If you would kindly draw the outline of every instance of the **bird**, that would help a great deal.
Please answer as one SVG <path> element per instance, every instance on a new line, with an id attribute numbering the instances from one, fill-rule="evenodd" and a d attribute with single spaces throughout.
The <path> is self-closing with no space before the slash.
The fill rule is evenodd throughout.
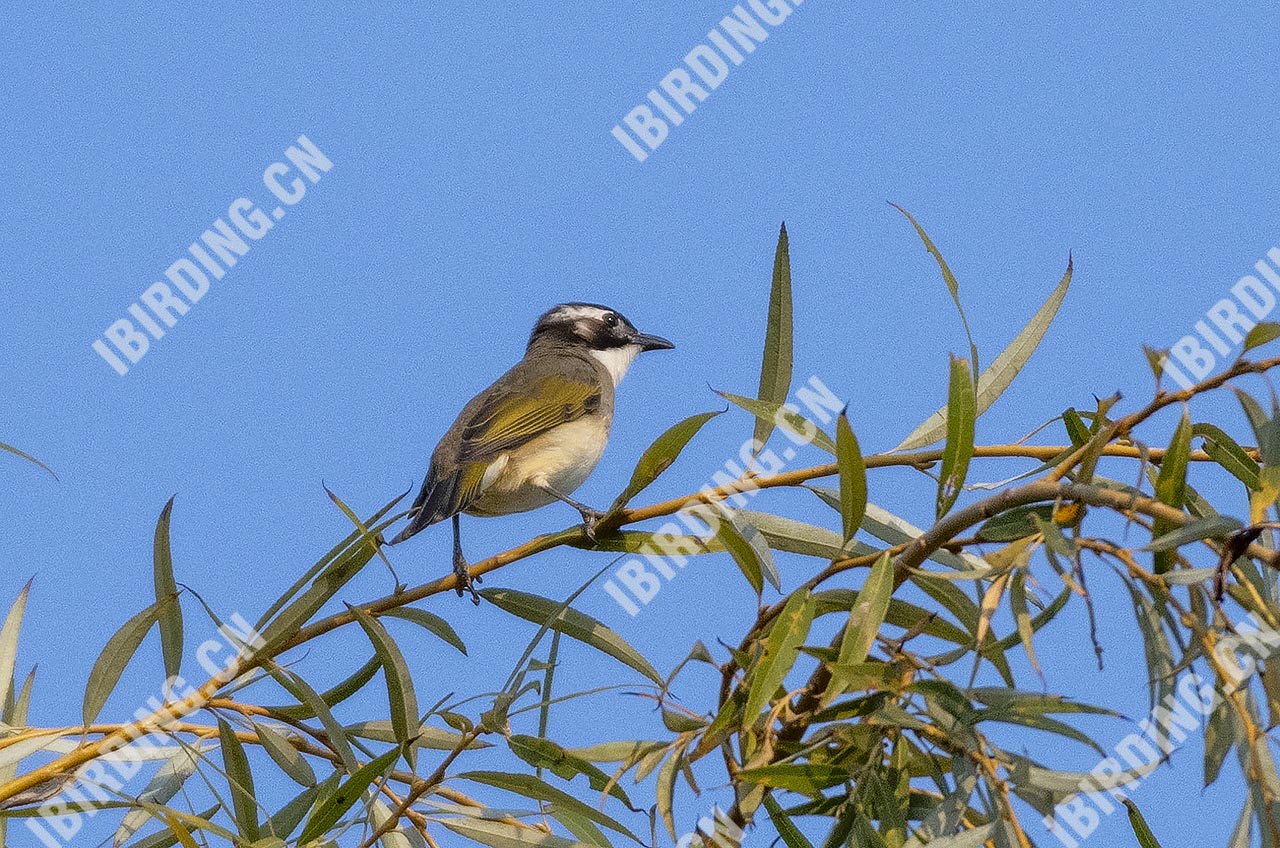
<path id="1" fill-rule="evenodd" d="M 451 518 L 453 534 L 453 569 L 458 597 L 469 591 L 475 604 L 481 602 L 461 546 L 460 514 L 486 517 L 521 513 L 560 501 L 578 510 L 589 539 L 603 513 L 571 498 L 602 458 L 611 429 L 617 386 L 641 352 L 675 348 L 671 340 L 641 332 L 616 309 L 594 303 L 571 302 L 558 304 L 541 315 L 532 329 L 523 359 L 467 403 L 435 448 L 422 486 L 408 514 L 409 524 L 388 543 L 398 545 L 433 524 Z"/>

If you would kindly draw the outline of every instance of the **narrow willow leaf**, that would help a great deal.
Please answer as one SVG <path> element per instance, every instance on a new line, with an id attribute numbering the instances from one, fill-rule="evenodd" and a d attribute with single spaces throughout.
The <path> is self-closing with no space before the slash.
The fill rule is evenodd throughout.
<path id="1" fill-rule="evenodd" d="M 709 420 L 723 413 L 717 410 L 688 417 L 672 426 L 663 433 L 647 448 L 638 461 L 629 482 L 610 507 L 609 513 L 620 511 L 633 498 L 658 479 L 678 457 L 688 443 Z"/>
<path id="2" fill-rule="evenodd" d="M 414 736 L 414 745 L 421 748 L 450 751 L 458 747 L 463 741 L 463 734 L 428 725 L 422 724 L 416 728 Z M 351 736 L 388 743 L 394 743 L 398 740 L 390 720 L 374 720 L 356 723 L 345 728 L 346 732 Z M 493 747 L 490 743 L 475 738 L 466 746 L 466 750 L 477 750 Z"/>
<path id="3" fill-rule="evenodd" d="M 583 759 L 574 755 L 552 740 L 514 733 L 507 741 L 510 751 L 535 768 L 545 768 L 565 780 L 570 780 L 580 774 L 587 776 L 590 787 L 596 791 L 605 792 L 620 801 L 632 812 L 638 811 L 617 781 L 613 780 L 602 770 Z"/>
<path id="4" fill-rule="evenodd" d="M 9 453 L 19 457 L 35 465 L 43 470 L 56 480 L 60 478 L 46 465 L 34 457 L 10 445 L 4 443 L 0 443 L 0 451 Z"/>
<path id="5" fill-rule="evenodd" d="M 1007 347 L 978 378 L 976 396 L 976 411 L 979 418 L 1009 386 L 1038 346 L 1055 316 L 1068 290 L 1072 275 L 1072 263 L 1070 259 L 1065 274 L 1049 297 Z M 945 407 L 932 414 L 893 450 L 911 450 L 934 444 L 945 437 L 947 430 L 947 412 Z"/>
<path id="6" fill-rule="evenodd" d="M 1235 440 L 1219 428 L 1211 424 L 1202 423 L 1193 426 L 1192 434 L 1203 438 L 1203 448 L 1213 460 L 1238 479 L 1251 491 L 1259 489 L 1259 465 Z"/>
<path id="7" fill-rule="evenodd" d="M 270 621 L 283 609 L 312 581 L 329 567 L 354 544 L 361 541 L 363 537 L 358 528 L 332 548 L 296 580 L 285 593 L 275 600 L 263 614 L 253 628 L 260 633 L 264 631 Z M 388 513 L 409 493 L 410 489 L 386 504 L 366 522 L 366 526 L 373 526 Z"/>
<path id="8" fill-rule="evenodd" d="M 862 528 L 877 538 L 892 545 L 908 543 L 925 534 L 923 530 L 902 518 L 874 504 L 869 503 Z M 985 572 L 990 568 L 981 558 L 967 553 L 957 554 L 941 549 L 929 555 L 929 559 L 959 571 L 968 571 Z"/>
<path id="9" fill-rule="evenodd" d="M 179 844 L 177 835 L 171 830 L 167 832 L 160 832 L 131 843 L 127 848 L 170 848 Z M 197 815 L 200 819 L 209 820 L 221 809 L 220 805 L 216 805 Z M 148 816 L 164 821 L 161 817 L 148 811 Z"/>
<path id="10" fill-rule="evenodd" d="M 1160 467 L 1160 471 L 1155 486 L 1155 493 L 1158 500 L 1171 507 L 1182 510 L 1186 497 L 1186 480 L 1191 438 L 1191 425 L 1188 411 L 1184 408 L 1182 417 L 1176 429 Z M 1168 550 L 1156 550 L 1153 567 L 1157 574 L 1162 574 L 1172 569 L 1176 559 L 1175 552 Z M 1172 522 L 1157 518 L 1153 523 L 1152 536 L 1158 538 L 1177 528 Z"/>
<path id="11" fill-rule="evenodd" d="M 774 825 L 786 848 L 813 848 L 812 844 L 796 826 L 771 793 L 766 793 L 763 797 L 763 803 Z"/>
<path id="12" fill-rule="evenodd" d="M 790 388 L 793 364 L 792 315 L 792 298 L 788 235 L 784 223 L 781 227 L 776 248 L 758 395 L 759 400 L 780 405 L 785 401 Z M 761 445 L 767 441 L 774 428 L 772 421 L 761 419 L 755 425 L 754 440 Z"/>
<path id="13" fill-rule="evenodd" d="M 259 821 L 254 783 L 246 753 L 234 730 L 226 721 L 219 719 L 218 723 L 223 762 L 232 798 L 234 816 L 240 837 L 251 842 L 259 839 Z"/>
<path id="14" fill-rule="evenodd" d="M 928 253 L 932 256 L 938 265 L 947 288 L 952 298 L 962 322 L 969 344 L 973 365 L 976 370 L 978 363 L 978 352 L 960 299 L 958 282 L 948 265 L 935 245 L 922 227 L 913 216 L 902 207 L 893 203 L 889 203 L 908 219 L 924 244 Z"/>
<path id="15" fill-rule="evenodd" d="M 830 765 L 814 763 L 800 764 L 785 763 L 749 768 L 741 770 L 740 777 L 757 784 L 790 791 L 816 798 L 821 796 L 824 789 L 844 783 L 849 777 L 849 769 Z"/>
<path id="16" fill-rule="evenodd" d="M 846 412 L 842 411 L 837 419 L 836 438 L 836 453 L 840 479 L 840 500 L 844 540 L 846 548 L 860 528 L 865 515 L 868 497 L 865 463 L 856 437 L 848 421 Z"/>
<path id="17" fill-rule="evenodd" d="M 415 689 L 406 660 L 393 639 L 378 620 L 358 607 L 348 604 L 347 607 L 373 644 L 375 651 L 383 666 L 390 707 L 391 720 L 397 743 L 404 748 L 406 759 L 412 769 L 415 765 L 413 749 L 410 745 L 418 727 L 419 712 Z"/>
<path id="18" fill-rule="evenodd" d="M 1247 334 L 1245 338 L 1242 353 L 1246 352 L 1276 339 L 1280 337 L 1280 323 L 1270 322 L 1262 322 L 1255 325 Z"/>
<path id="19" fill-rule="evenodd" d="M 952 357 L 950 361 L 950 378 L 947 426 L 947 439 L 943 454 L 939 485 L 936 502 L 936 514 L 939 519 L 948 512 L 962 491 L 974 449 L 976 410 L 975 388 L 968 360 Z"/>
<path id="20" fill-rule="evenodd" d="M 772 549 L 825 559 L 836 559 L 851 553 L 862 554 L 871 550 L 868 546 L 854 545 L 846 549 L 843 538 L 840 534 L 826 528 L 762 512 L 739 509 L 733 512 L 760 531 Z M 839 494 L 832 495 L 834 508 L 839 509 Z"/>
<path id="21" fill-rule="evenodd" d="M 459 774 L 454 777 L 506 790 L 530 799 L 551 803 L 553 816 L 562 810 L 574 813 L 611 830 L 624 835 L 641 844 L 641 840 L 627 828 L 613 818 L 580 801 L 567 793 L 550 785 L 533 775 L 490 771 L 473 771 Z"/>
<path id="22" fill-rule="evenodd" d="M 1090 440 L 1091 433 L 1084 423 L 1079 413 L 1073 408 L 1068 408 L 1063 415 L 1063 421 L 1072 445 L 1077 448 L 1082 446 Z"/>
<path id="23" fill-rule="evenodd" d="M 488 821 L 480 819 L 431 817 L 431 821 L 436 821 L 445 827 L 461 836 L 492 848 L 597 848 L 588 844 L 525 827 L 520 827 L 500 821 Z"/>
<path id="24" fill-rule="evenodd" d="M 1020 568 L 1014 572 L 1010 584 L 1010 603 L 1015 619 L 1017 633 L 1033 670 L 1043 678 L 1042 672 L 1034 648 L 1034 632 L 1027 602 L 1025 583 L 1026 570 Z"/>
<path id="25" fill-rule="evenodd" d="M 771 432 L 775 425 L 781 426 L 791 441 L 801 443 L 810 443 L 831 454 L 836 455 L 836 443 L 818 425 L 795 409 L 781 402 L 765 401 L 745 397 L 717 390 L 716 393 L 733 404 L 756 416 L 759 424 L 764 423 Z"/>
<path id="26" fill-rule="evenodd" d="M 1226 757 L 1235 743 L 1235 720 L 1230 701 L 1222 699 L 1209 716 L 1205 726 L 1204 737 L 1204 785 L 1207 787 L 1216 781 Z"/>
<path id="27" fill-rule="evenodd" d="M 792 668 L 799 654 L 799 648 L 807 637 L 814 614 L 815 606 L 810 591 L 792 593 L 774 621 L 764 644 L 764 652 L 751 670 L 749 692 L 743 720 L 748 724 L 754 723 L 763 709 L 772 699 L 776 691 Z"/>
<path id="28" fill-rule="evenodd" d="M 1123 802 L 1127 809 L 1130 822 L 1141 848 L 1162 848 L 1147 824 L 1139 809 L 1132 800 L 1125 798 Z"/>
<path id="29" fill-rule="evenodd" d="M 426 843 L 409 822 L 402 818 L 399 822 L 378 839 L 383 848 L 426 848 Z M 379 828 L 393 816 L 391 808 L 384 802 L 373 795 L 369 808 L 369 821 L 373 828 Z"/>
<path id="30" fill-rule="evenodd" d="M 884 552 L 873 565 L 863 585 L 851 610 L 841 641 L 838 662 L 845 665 L 864 662 L 885 619 L 894 587 L 894 568 L 888 552 Z"/>
<path id="31" fill-rule="evenodd" d="M 317 575 L 310 586 L 293 601 L 285 606 L 265 628 L 258 628 L 264 641 L 263 650 L 269 653 L 295 634 L 303 624 L 332 598 L 372 560 L 377 548 L 372 540 L 357 531 L 353 543 L 345 549 Z"/>
<path id="32" fill-rule="evenodd" d="M 599 621 L 571 607 L 561 610 L 561 604 L 539 596 L 510 589 L 487 589 L 480 592 L 481 596 L 506 612 L 536 624 L 545 624 L 612 657 L 642 674 L 659 685 L 663 685 L 663 679 L 648 661 L 616 633 Z"/>
<path id="33" fill-rule="evenodd" d="M 317 798 L 330 793 L 336 788 L 343 774 L 342 770 L 335 770 L 322 782 L 304 789 L 270 817 L 263 827 L 263 831 L 285 841 L 295 831 L 313 807 Z"/>
<path id="34" fill-rule="evenodd" d="M 1243 525 L 1238 519 L 1221 515 L 1210 515 L 1191 522 L 1176 529 L 1154 538 L 1152 542 L 1142 548 L 1142 550 L 1155 552 L 1170 551 L 1184 545 L 1210 538 L 1223 539 L 1242 529 Z"/>
<path id="35" fill-rule="evenodd" d="M 184 746 L 179 749 L 163 764 L 140 794 L 138 799 L 156 804 L 166 804 L 195 772 L 199 761 L 198 755 L 194 749 Z M 119 847 L 152 818 L 152 814 L 144 809 L 136 809 L 126 815 L 114 835 L 113 844 Z"/>
<path id="36" fill-rule="evenodd" d="M 1015 508 L 995 516 L 980 526 L 976 534 L 978 540 L 986 542 L 1011 542 L 1038 533 L 1039 529 L 1036 518 L 1048 523 L 1052 521 L 1055 508 L 1051 505 L 1031 505 Z"/>
<path id="37" fill-rule="evenodd" d="M 323 835 L 335 826 L 342 817 L 359 799 L 372 782 L 393 766 L 401 753 L 397 748 L 384 753 L 361 767 L 331 794 L 319 798 L 298 840 L 298 844 L 304 844 Z"/>
<path id="38" fill-rule="evenodd" d="M 255 722 L 253 726 L 263 748 L 274 762 L 290 779 L 304 787 L 316 785 L 316 777 L 312 768 L 299 751 L 282 735 L 266 724 Z"/>
<path id="39" fill-rule="evenodd" d="M 98 716 L 129 662 L 137 651 L 146 635 L 157 622 L 160 607 L 167 603 L 174 603 L 176 599 L 155 602 L 127 621 L 108 641 L 90 673 L 84 696 L 82 715 L 84 724 L 92 724 Z"/>
<path id="40" fill-rule="evenodd" d="M 317 697 L 321 702 L 330 708 L 347 699 L 363 688 L 374 676 L 382 666 L 376 654 L 349 677 Z M 264 708 L 272 715 L 295 720 L 306 720 L 316 716 L 315 710 L 304 703 L 293 705 L 270 706 Z"/>
<path id="41" fill-rule="evenodd" d="M 716 536 L 730 554 L 758 596 L 763 592 L 763 580 L 767 578 L 770 584 L 777 590 L 781 589 L 780 578 L 766 539 L 759 530 L 741 515 L 728 510 L 724 510 L 713 516 L 705 512 L 700 515 L 714 521 Z"/>
<path id="42" fill-rule="evenodd" d="M 329 707 L 307 682 L 293 672 L 270 663 L 265 667 L 273 679 L 318 717 L 328 736 L 330 745 L 339 756 L 340 761 L 348 774 L 356 773 L 358 766 L 350 742 L 343 727 L 333 715 Z"/>
<path id="43" fill-rule="evenodd" d="M 381 616 L 398 618 L 412 622 L 432 633 L 459 650 L 462 654 L 467 655 L 466 646 L 453 628 L 444 618 L 416 607 L 400 607 L 383 612 Z"/>
<path id="44" fill-rule="evenodd" d="M 657 812 L 666 826 L 668 833 L 674 841 L 677 838 L 673 812 L 675 783 L 679 771 L 681 752 L 675 750 L 658 771 L 655 783 L 655 796 Z"/>
<path id="45" fill-rule="evenodd" d="M 170 539 L 170 522 L 175 496 L 169 499 L 162 511 L 155 528 L 153 564 L 155 597 L 159 606 L 159 626 L 166 679 L 178 676 L 184 651 L 183 638 L 183 622 L 181 605 L 177 600 L 178 591 L 174 575 Z M 174 599 L 174 603 L 162 603 L 170 598 Z"/>
<path id="46" fill-rule="evenodd" d="M 20 636 L 20 632 L 32 583 L 29 579 L 9 609 L 3 625 L 0 629 L 0 712 L 7 712 L 11 706 L 9 699 L 11 691 L 10 686 L 15 676 L 16 660 Z"/>

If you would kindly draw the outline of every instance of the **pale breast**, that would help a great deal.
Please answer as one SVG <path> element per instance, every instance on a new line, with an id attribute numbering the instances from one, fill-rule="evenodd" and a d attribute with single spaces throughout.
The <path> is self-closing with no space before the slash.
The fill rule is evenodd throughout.
<path id="1" fill-rule="evenodd" d="M 610 416 L 592 415 L 558 426 L 499 458 L 495 463 L 504 463 L 496 478 L 465 512 L 475 515 L 502 515 L 528 511 L 557 500 L 540 486 L 548 486 L 563 495 L 571 495 L 589 476 L 601 458 L 609 436 Z"/>

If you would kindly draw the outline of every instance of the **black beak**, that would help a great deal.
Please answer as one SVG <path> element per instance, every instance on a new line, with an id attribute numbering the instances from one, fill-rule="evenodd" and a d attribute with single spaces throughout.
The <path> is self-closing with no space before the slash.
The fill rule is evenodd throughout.
<path id="1" fill-rule="evenodd" d="M 641 333 L 637 333 L 633 339 L 633 343 L 638 344 L 642 351 L 647 351 L 663 349 L 673 349 L 675 346 L 671 341 L 659 336 Z"/>

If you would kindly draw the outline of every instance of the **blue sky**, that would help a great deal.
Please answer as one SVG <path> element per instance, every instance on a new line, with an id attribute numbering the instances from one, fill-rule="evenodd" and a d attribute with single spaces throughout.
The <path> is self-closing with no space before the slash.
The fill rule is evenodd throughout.
<path id="1" fill-rule="evenodd" d="M 122 7 L 32 7 L 10 16 L 4 56 L 0 239 L 5 265 L 3 327 L 9 353 L 0 439 L 34 453 L 59 472 L 60 483 L 13 459 L 0 463 L 8 565 L 0 600 L 36 576 L 20 664 L 39 663 L 34 722 L 74 723 L 82 683 L 109 633 L 149 601 L 151 533 L 163 503 L 177 493 L 172 535 L 179 578 L 230 610 L 253 617 L 348 529 L 320 482 L 365 514 L 421 480 L 430 450 L 462 404 L 517 358 L 535 316 L 560 300 L 604 301 L 678 348 L 642 357 L 622 386 L 612 443 L 579 497 L 603 505 L 622 487 L 640 450 L 674 420 L 721 405 L 708 387 L 750 394 L 757 380 L 774 240 L 783 219 L 792 237 L 798 379 L 815 374 L 846 401 L 864 450 L 887 450 L 943 400 L 947 353 L 965 350 L 962 330 L 932 262 L 890 200 L 912 210 L 950 260 L 987 362 L 1015 334 L 1075 257 L 1076 280 L 1058 321 L 1014 388 L 979 426 L 979 441 L 1008 441 L 1066 408 L 1118 390 L 1134 405 L 1152 390 L 1140 345 L 1170 346 L 1276 242 L 1274 11 L 1258 3 L 1196 11 L 1158 5 L 1098 11 L 1084 4 L 842 4 L 808 0 L 640 164 L 609 133 L 733 7 L 723 0 L 679 3 L 437 4 L 392 12 L 318 3 L 303 10 L 232 4 L 195 12 Z M 89 347 L 239 196 L 274 207 L 260 176 L 305 134 L 333 166 L 123 378 Z M 753 601 L 726 558 L 691 565 L 634 619 L 595 590 L 582 603 L 666 669 L 695 642 L 740 636 Z M 1143 666 L 1123 591 L 1098 580 L 1108 671 L 1097 674 L 1078 616 L 1044 634 L 1050 688 L 1141 715 L 1146 703 Z M 449 615 L 473 650 L 467 661 L 419 638 L 412 661 L 425 694 L 487 685 L 524 647 L 501 615 L 445 596 L 425 604 Z M 1239 797 L 1236 773 L 1202 793 L 1196 743 L 1138 794 L 1147 816 L 1185 844 L 1223 844 L 1232 821 L 1188 812 Z M 699 488 L 751 431 L 745 414 L 718 418 L 642 502 Z M 602 555 L 557 550 L 499 572 L 489 582 L 562 598 L 604 563 Z M 573 511 L 552 506 L 528 515 L 466 524 L 473 558 L 572 522 Z M 449 533 L 442 526 L 391 553 L 402 576 L 416 584 L 448 570 Z M 872 477 L 872 500 L 922 523 L 933 505 L 927 484 L 902 471 Z M 608 724 L 582 720 L 561 730 L 585 744 L 620 729 L 639 737 L 654 727 L 641 704 L 604 700 Z M 354 632 L 328 641 L 334 680 L 367 649 Z M 584 686 L 616 670 L 582 651 L 563 680 Z M 830 521 L 812 501 L 781 495 L 756 507 Z M 139 670 L 108 708 L 128 714 L 154 682 Z M 373 566 L 350 588 L 349 600 L 385 595 L 388 577 Z M 1113 816 L 1093 840 L 1121 845 L 1128 825 Z M 816 563 L 783 558 L 784 580 L 800 582 Z M 1105 745 L 1129 732 L 1119 723 L 1091 725 Z M 138 664 L 159 674 L 159 647 L 147 645 Z M 682 808 L 688 824 L 711 803 L 706 798 Z M 1063 760 L 1087 768 L 1093 755 L 1073 750 Z"/>

